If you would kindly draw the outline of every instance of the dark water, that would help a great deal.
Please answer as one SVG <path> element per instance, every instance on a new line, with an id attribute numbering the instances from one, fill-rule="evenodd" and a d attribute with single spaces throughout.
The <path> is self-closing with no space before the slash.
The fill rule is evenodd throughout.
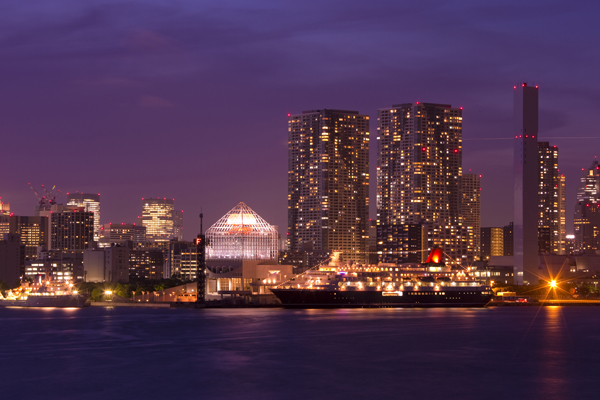
<path id="1" fill-rule="evenodd" d="M 597 385 L 600 363 L 600 307 L 544 307 L 468 309 L 301 310 L 263 309 L 207 310 L 111 308 L 92 308 L 76 310 L 44 309 L 0 309 L 0 396 L 6 399 L 12 396 L 29 399 L 237 399 L 429 399 L 600 399 L 600 389 Z"/>

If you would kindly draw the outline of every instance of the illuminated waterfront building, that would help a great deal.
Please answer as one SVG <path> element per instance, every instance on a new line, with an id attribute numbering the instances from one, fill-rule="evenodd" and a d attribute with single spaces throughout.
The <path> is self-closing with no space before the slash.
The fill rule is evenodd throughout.
<path id="1" fill-rule="evenodd" d="M 84 281 L 85 277 L 84 266 L 83 267 L 84 252 L 55 252 L 51 251 L 36 260 L 31 260 L 25 261 L 25 276 L 36 282 L 41 279 L 44 280 L 50 279 L 56 281 L 71 281 L 76 283 Z"/>
<path id="2" fill-rule="evenodd" d="M 289 116 L 288 126 L 288 249 L 293 252 L 298 251 L 328 251 L 337 250 L 342 252 L 342 259 L 362 263 L 367 262 L 368 238 L 369 137 L 369 117 L 354 111 L 324 109 L 309 111 Z"/>
<path id="3" fill-rule="evenodd" d="M 101 213 L 100 212 L 100 194 L 96 194 L 82 193 L 77 192 L 75 193 L 67 193 L 67 205 L 79 207 L 83 207 L 86 212 L 90 212 L 94 213 L 94 241 L 99 241 L 100 229 L 101 225 L 100 220 Z"/>
<path id="4" fill-rule="evenodd" d="M 175 210 L 174 205 L 174 199 L 148 198 L 150 199 L 142 199 L 142 215 L 139 219 L 139 223 L 146 228 L 146 239 L 151 242 L 167 242 L 174 239 L 178 240 L 182 239 L 182 211 Z"/>
<path id="5" fill-rule="evenodd" d="M 561 190 L 561 178 L 558 167 L 558 150 L 557 146 L 552 146 L 547 142 L 538 142 L 539 169 L 538 190 L 538 213 L 539 217 L 538 222 L 538 232 L 539 254 L 560 254 L 561 249 L 560 236 L 561 229 L 564 229 L 564 221 L 561 228 L 560 207 L 561 205 L 559 193 Z"/>
<path id="6" fill-rule="evenodd" d="M 169 243 L 169 249 L 167 253 L 167 259 L 165 265 L 166 271 L 165 275 L 168 277 L 175 276 L 184 280 L 195 280 L 197 276 L 198 252 L 198 248 L 196 244 L 192 242 L 180 241 L 173 241 Z"/>
<path id="7" fill-rule="evenodd" d="M 469 173 L 467 174 L 463 174 L 461 178 L 461 193 L 462 197 L 461 212 L 463 224 L 465 226 L 469 226 L 473 228 L 473 250 L 472 250 L 475 260 L 479 260 L 481 248 L 480 240 L 481 228 L 481 175 Z"/>
<path id="8" fill-rule="evenodd" d="M 514 229 L 513 233 L 514 241 L 514 283 L 520 285 L 526 282 L 537 284 L 539 280 L 538 257 L 538 245 L 539 200 L 538 196 L 539 182 L 539 163 L 537 138 L 538 134 L 538 88 L 524 84 L 514 86 L 514 158 Z"/>
<path id="9" fill-rule="evenodd" d="M 453 260 L 471 261 L 474 256 L 474 229 L 465 225 L 461 213 L 463 198 L 461 191 L 462 161 L 462 109 L 449 105 L 417 102 L 401 104 L 378 110 L 377 145 L 377 249 L 381 261 L 388 260 L 390 255 L 403 253 L 405 244 L 397 238 L 402 226 L 421 224 L 427 229 L 428 247 L 442 244 L 447 254 L 453 253 Z M 479 214 L 475 209 L 478 199 L 476 195 L 467 197 L 474 217 Z"/>
<path id="10" fill-rule="evenodd" d="M 137 248 L 133 249 L 129 249 L 129 279 L 134 281 L 153 280 L 158 280 L 163 278 L 164 260 L 163 252 L 161 249 L 143 248 L 142 249 Z"/>
<path id="11" fill-rule="evenodd" d="M 575 207 L 574 222 L 574 252 L 579 253 L 593 253 L 600 249 L 600 167 L 598 160 L 594 160 L 592 164 L 589 168 L 582 168 L 582 176 L 580 179 L 580 185 L 577 194 L 577 202 Z"/>
<path id="12" fill-rule="evenodd" d="M 267 222 L 242 201 L 205 231 L 207 243 L 206 250 L 206 257 L 207 261 L 221 260 L 227 262 L 238 262 L 244 260 L 268 260 L 277 262 L 278 256 L 278 233 L 274 226 Z"/>

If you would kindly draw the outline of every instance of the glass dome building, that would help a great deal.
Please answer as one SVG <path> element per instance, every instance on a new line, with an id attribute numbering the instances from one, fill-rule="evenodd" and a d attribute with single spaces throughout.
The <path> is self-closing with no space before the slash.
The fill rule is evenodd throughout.
<path id="1" fill-rule="evenodd" d="M 274 226 L 268 223 L 244 203 L 240 202 L 207 230 L 205 234 L 207 239 L 206 254 L 206 260 L 278 260 L 278 233 Z"/>

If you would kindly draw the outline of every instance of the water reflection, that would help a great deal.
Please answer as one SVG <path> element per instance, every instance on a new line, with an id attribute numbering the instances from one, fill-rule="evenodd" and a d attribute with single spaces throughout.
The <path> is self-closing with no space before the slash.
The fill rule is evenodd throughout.
<path id="1" fill-rule="evenodd" d="M 0 334 L 3 350 L 0 354 L 0 363 L 12 366 L 3 373 L 3 395 L 18 394 L 27 386 L 27 398 L 77 398 L 96 399 L 117 398 L 169 398 L 175 395 L 193 398 L 231 399 L 404 398 L 480 399 L 500 397 L 523 399 L 594 398 L 595 368 L 600 355 L 595 330 L 600 321 L 600 307 L 542 308 L 535 307 L 482 309 L 391 309 L 307 310 L 255 309 L 210 310 L 94 308 L 74 312 L 67 310 L 26 310 L 0 309 L 0 319 L 4 324 Z M 576 333 L 565 323 L 564 314 L 578 325 Z M 91 391 L 89 382 L 111 382 L 97 385 Z M 573 368 L 573 359 L 579 359 L 578 368 Z M 579 339 L 570 342 L 570 334 Z"/>
<path id="2" fill-rule="evenodd" d="M 562 308 L 558 306 L 548 306 L 543 308 L 540 318 L 540 322 L 543 327 L 539 335 L 540 345 L 540 364 L 539 374 L 536 380 L 539 384 L 539 391 L 540 395 L 550 398 L 569 398 L 566 386 L 566 367 L 567 353 L 570 347 L 567 338 L 567 332 L 568 328 L 562 315 Z"/>

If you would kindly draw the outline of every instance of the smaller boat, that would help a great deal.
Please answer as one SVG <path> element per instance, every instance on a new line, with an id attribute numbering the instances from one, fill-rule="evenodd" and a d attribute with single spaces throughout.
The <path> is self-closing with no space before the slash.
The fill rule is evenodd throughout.
<path id="1" fill-rule="evenodd" d="M 15 289 L 9 290 L 5 296 L 0 293 L 0 307 L 47 307 L 70 308 L 78 308 L 85 307 L 90 305 L 89 296 L 79 293 L 74 287 L 72 283 L 63 282 L 41 281 L 37 283 L 32 283 L 24 281 L 19 288 Z"/>

